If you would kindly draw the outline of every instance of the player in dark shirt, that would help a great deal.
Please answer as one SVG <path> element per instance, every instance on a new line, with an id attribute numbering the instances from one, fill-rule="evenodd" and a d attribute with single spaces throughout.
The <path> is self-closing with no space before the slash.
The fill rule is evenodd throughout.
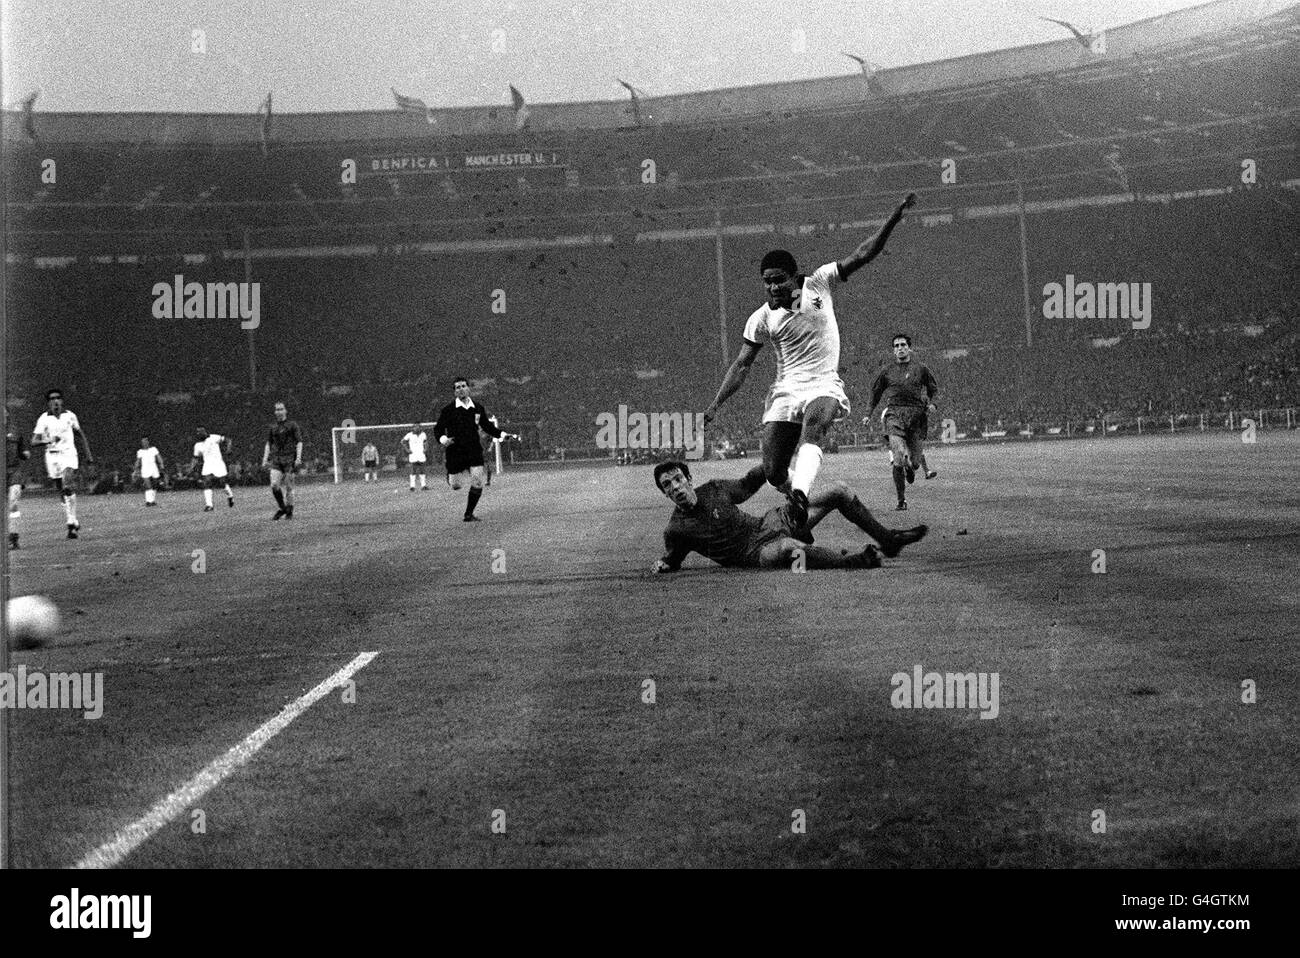
<path id="1" fill-rule="evenodd" d="M 863 423 L 868 424 L 871 418 L 870 411 L 884 400 L 883 421 L 890 445 L 893 479 L 898 498 L 897 510 L 906 510 L 905 484 L 914 482 L 916 467 L 920 466 L 928 480 L 938 474 L 930 470 L 924 459 L 923 442 L 928 430 L 928 411 L 936 410 L 933 400 L 939 390 L 930 369 L 922 363 L 913 361 L 910 336 L 901 333 L 894 336 L 892 344 L 895 361 L 882 369 L 873 385 L 869 412 Z"/>
<path id="2" fill-rule="evenodd" d="M 270 487 L 279 509 L 272 515 L 272 520 L 292 519 L 294 514 L 293 479 L 297 469 L 301 467 L 303 446 L 300 429 L 297 423 L 287 419 L 287 408 L 282 401 L 275 405 L 274 411 L 276 420 L 269 429 L 263 457 L 262 466 L 270 469 Z"/>
<path id="3" fill-rule="evenodd" d="M 654 573 L 676 572 L 687 555 L 693 550 L 721 565 L 754 568 L 788 567 L 803 562 L 803 568 L 875 568 L 881 564 L 881 555 L 896 557 L 904 546 L 924 537 L 929 527 L 922 525 L 906 530 L 891 530 L 881 525 L 842 480 L 811 496 L 806 526 L 798 524 L 795 508 L 788 502 L 757 517 L 738 508 L 738 504 L 751 498 L 767 481 L 763 465 L 756 465 L 741 480 L 711 480 L 695 488 L 686 462 L 672 461 L 659 464 L 654 471 L 656 485 L 677 507 L 664 534 L 666 554 L 653 565 Z M 876 539 L 882 549 L 868 544 L 861 552 L 852 554 L 812 545 L 811 529 L 834 510 Z"/>
<path id="4" fill-rule="evenodd" d="M 6 438 L 6 472 L 8 491 L 8 529 L 10 550 L 19 549 L 18 522 L 21 514 L 18 506 L 23 486 L 23 463 L 30 458 L 30 452 L 23 434 L 14 432 L 10 427 L 7 410 L 5 414 Z"/>
<path id="5" fill-rule="evenodd" d="M 483 492 L 486 476 L 479 430 L 496 439 L 512 438 L 519 439 L 518 435 L 504 432 L 496 426 L 483 405 L 470 397 L 468 380 L 458 376 L 454 381 L 455 400 L 441 410 L 434 428 L 434 436 L 445 451 L 445 463 L 448 481 L 453 489 L 459 490 L 467 480 L 470 484 L 464 518 L 466 522 L 480 521 L 473 513 Z"/>

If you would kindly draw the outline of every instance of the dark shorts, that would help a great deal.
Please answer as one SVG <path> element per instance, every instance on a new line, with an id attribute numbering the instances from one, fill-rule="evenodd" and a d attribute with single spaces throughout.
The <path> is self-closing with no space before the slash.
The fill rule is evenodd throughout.
<path id="1" fill-rule="evenodd" d="M 363 464 L 364 468 L 369 470 L 378 468 L 378 460 L 366 460 Z"/>
<path id="2" fill-rule="evenodd" d="M 801 530 L 799 524 L 795 522 L 791 512 L 790 505 L 787 503 L 771 509 L 762 516 L 761 527 L 754 534 L 744 559 L 740 564 L 745 567 L 759 567 L 761 562 L 760 554 L 763 547 L 782 538 L 798 538 Z"/>
<path id="3" fill-rule="evenodd" d="M 271 459 L 269 463 L 269 468 L 274 471 L 278 471 L 290 475 L 294 473 L 294 459 Z"/>
<path id="4" fill-rule="evenodd" d="M 7 486 L 23 485 L 23 473 L 21 469 L 16 469 L 12 470 L 7 470 Z"/>
<path id="5" fill-rule="evenodd" d="M 884 420 L 886 434 L 890 436 L 897 436 L 906 440 L 919 440 L 924 439 L 928 430 L 927 409 L 915 407 L 898 407 L 897 409 L 891 408 Z"/>

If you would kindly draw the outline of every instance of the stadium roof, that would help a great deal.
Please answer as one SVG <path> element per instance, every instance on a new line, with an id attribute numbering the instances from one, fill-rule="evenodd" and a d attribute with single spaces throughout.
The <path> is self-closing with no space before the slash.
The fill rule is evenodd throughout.
<path id="1" fill-rule="evenodd" d="M 628 100 L 528 104 L 528 130 L 517 134 L 515 110 L 508 105 L 437 109 L 417 113 L 398 110 L 275 114 L 269 134 L 276 144 L 430 139 L 450 136 L 542 134 L 586 130 L 618 130 L 674 124 L 696 124 L 861 107 L 894 97 L 954 90 L 1066 71 L 1126 69 L 1149 58 L 1213 56 L 1241 43 L 1270 46 L 1289 42 L 1279 33 L 1300 31 L 1299 0 L 1217 0 L 1090 35 L 1091 46 L 1072 38 L 867 73 L 640 99 L 636 114 Z M 22 143 L 37 137 L 42 144 L 107 144 L 117 142 L 165 146 L 258 144 L 264 134 L 262 116 L 255 113 L 36 113 L 30 118 L 20 111 L 4 111 L 3 140 Z"/>

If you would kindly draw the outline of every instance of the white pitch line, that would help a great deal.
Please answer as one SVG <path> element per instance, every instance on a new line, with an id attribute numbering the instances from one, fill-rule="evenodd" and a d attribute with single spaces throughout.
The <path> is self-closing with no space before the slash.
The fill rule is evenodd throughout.
<path id="1" fill-rule="evenodd" d="M 276 716 L 262 725 L 236 746 L 207 766 L 183 786 L 159 802 L 137 821 L 115 834 L 113 838 L 85 857 L 75 867 L 81 869 L 114 867 L 141 844 L 255 755 L 259 750 L 303 712 L 333 689 L 340 686 L 377 656 L 379 652 L 364 652 L 355 657 L 352 661 L 286 707 Z"/>

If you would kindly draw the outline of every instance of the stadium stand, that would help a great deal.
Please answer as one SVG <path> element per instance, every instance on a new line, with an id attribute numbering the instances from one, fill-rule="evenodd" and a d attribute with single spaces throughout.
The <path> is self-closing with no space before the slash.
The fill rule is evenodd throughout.
<path id="1" fill-rule="evenodd" d="M 525 441 L 521 454 L 539 458 L 591 446 L 595 415 L 613 408 L 701 410 L 713 394 L 724 362 L 720 321 L 733 353 L 746 315 L 760 302 L 756 263 L 767 248 L 789 246 L 807 269 L 848 252 L 906 189 L 920 190 L 921 208 L 884 257 L 846 289 L 840 304 L 843 374 L 858 415 L 893 332 L 908 330 L 942 385 L 943 415 L 974 431 L 1101 419 L 1163 418 L 1299 405 L 1300 342 L 1294 310 L 1298 13 L 1295 5 L 1225 0 L 1108 32 L 1105 55 L 1091 55 L 1072 40 L 877 73 L 873 87 L 861 76 L 653 99 L 632 124 L 625 104 L 537 104 L 527 131 L 513 133 L 507 109 L 436 110 L 428 120 L 396 112 L 279 115 L 264 153 L 255 116 L 38 114 L 34 139 L 16 114 L 4 114 L 10 220 L 5 265 L 10 407 L 31 416 L 49 384 L 61 384 L 101 447 L 129 457 L 139 435 L 152 435 L 172 462 L 188 458 L 188 438 L 197 424 L 237 437 L 236 461 L 257 462 L 272 403 L 283 398 L 308 430 L 308 458 L 328 459 L 330 425 L 430 418 L 462 372 Z M 1134 330 L 1127 319 L 1053 320 L 1042 317 L 1043 286 L 1065 278 L 1151 284 L 1156 309 L 1150 329 Z M 152 288 L 182 273 L 186 282 L 259 282 L 262 324 L 250 333 L 232 319 L 156 319 Z M 760 387 L 752 384 L 720 417 L 718 435 L 752 440 Z M 57 161 L 57 184 L 42 183 L 43 161 Z M 346 160 L 358 164 L 356 182 L 343 182 Z M 956 181 L 943 181 L 944 160 L 955 160 Z M 1029 269 L 1020 272 L 1022 216 Z M 505 313 L 491 309 L 497 290 L 505 291 Z"/>

